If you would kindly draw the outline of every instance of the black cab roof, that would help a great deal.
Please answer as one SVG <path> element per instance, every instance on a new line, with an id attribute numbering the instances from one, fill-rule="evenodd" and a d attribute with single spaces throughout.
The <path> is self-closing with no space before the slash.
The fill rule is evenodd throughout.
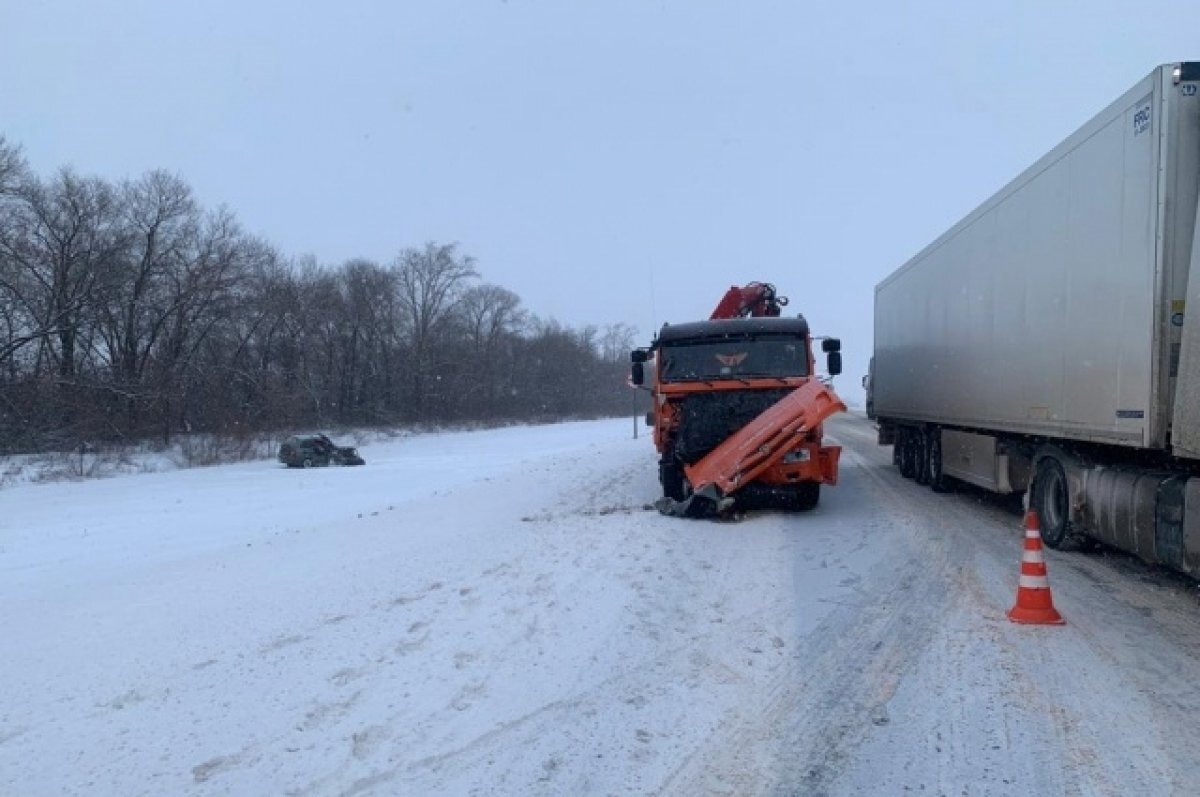
<path id="1" fill-rule="evenodd" d="M 677 324 L 663 324 L 654 345 L 668 344 L 684 341 L 696 341 L 729 338 L 742 338 L 766 335 L 803 338 L 809 335 L 809 326 L 803 315 L 794 317 L 760 317 L 710 320 Z"/>

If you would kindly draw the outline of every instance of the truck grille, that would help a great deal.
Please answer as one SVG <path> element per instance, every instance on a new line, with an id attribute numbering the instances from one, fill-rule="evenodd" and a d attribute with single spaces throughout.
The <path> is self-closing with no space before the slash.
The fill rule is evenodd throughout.
<path id="1" fill-rule="evenodd" d="M 677 455 L 686 463 L 694 463 L 706 455 L 722 442 L 792 391 L 787 388 L 780 389 L 724 391 L 690 395 L 682 400 L 680 422 L 675 448 Z"/>

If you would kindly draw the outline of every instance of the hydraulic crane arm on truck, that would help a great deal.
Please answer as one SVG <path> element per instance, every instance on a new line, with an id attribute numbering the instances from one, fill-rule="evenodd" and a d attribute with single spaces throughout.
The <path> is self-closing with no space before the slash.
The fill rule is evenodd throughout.
<path id="1" fill-rule="evenodd" d="M 770 284 L 754 282 L 727 290 L 708 321 L 664 326 L 651 347 L 633 351 L 633 384 L 644 383 L 646 363 L 651 362 L 651 388 L 655 406 L 648 421 L 653 424 L 664 496 L 657 505 L 667 515 L 707 516 L 730 509 L 736 500 L 751 497 L 807 510 L 818 504 L 820 484 L 836 484 L 839 447 L 822 445 L 822 421 L 846 407 L 831 389 L 816 377 L 808 324 L 802 317 L 780 318 L 780 308 L 788 303 Z M 829 337 L 822 342 L 830 376 L 841 372 L 840 342 Z"/>
<path id="2" fill-rule="evenodd" d="M 710 315 L 710 320 L 726 319 L 746 317 L 778 317 L 781 313 L 781 308 L 788 304 L 787 297 L 778 296 L 774 285 L 769 283 L 751 282 L 744 286 L 731 286 Z"/>

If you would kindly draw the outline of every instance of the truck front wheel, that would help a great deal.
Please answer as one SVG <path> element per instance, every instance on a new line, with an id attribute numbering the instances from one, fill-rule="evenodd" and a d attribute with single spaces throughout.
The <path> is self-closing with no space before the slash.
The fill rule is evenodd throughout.
<path id="1" fill-rule="evenodd" d="M 809 511 L 813 509 L 818 505 L 820 497 L 820 490 L 821 484 L 818 482 L 801 482 L 795 486 L 793 495 L 791 497 L 791 508 L 800 511 Z"/>
<path id="2" fill-rule="evenodd" d="M 681 501 L 685 499 L 685 491 L 684 474 L 682 464 L 675 455 L 673 447 L 668 446 L 663 452 L 659 465 L 659 474 L 664 496 L 676 501 Z"/>

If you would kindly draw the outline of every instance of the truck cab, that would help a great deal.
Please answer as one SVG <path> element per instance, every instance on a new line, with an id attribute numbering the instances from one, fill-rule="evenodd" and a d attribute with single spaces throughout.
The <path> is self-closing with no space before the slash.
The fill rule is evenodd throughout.
<path id="1" fill-rule="evenodd" d="M 649 379 L 654 408 L 649 419 L 653 426 L 655 444 L 660 455 L 659 475 L 664 497 L 682 502 L 691 490 L 687 472 L 727 440 L 805 384 L 817 380 L 808 322 L 802 317 L 755 317 L 712 320 L 664 326 L 650 348 L 633 351 L 633 382 L 639 386 Z M 823 446 L 820 424 L 804 431 L 802 440 L 790 447 L 786 453 L 739 490 L 739 500 L 745 503 L 782 505 L 805 509 L 817 505 L 821 483 L 836 484 L 838 447 Z M 830 376 L 841 372 L 840 343 L 832 338 L 823 341 Z"/>

